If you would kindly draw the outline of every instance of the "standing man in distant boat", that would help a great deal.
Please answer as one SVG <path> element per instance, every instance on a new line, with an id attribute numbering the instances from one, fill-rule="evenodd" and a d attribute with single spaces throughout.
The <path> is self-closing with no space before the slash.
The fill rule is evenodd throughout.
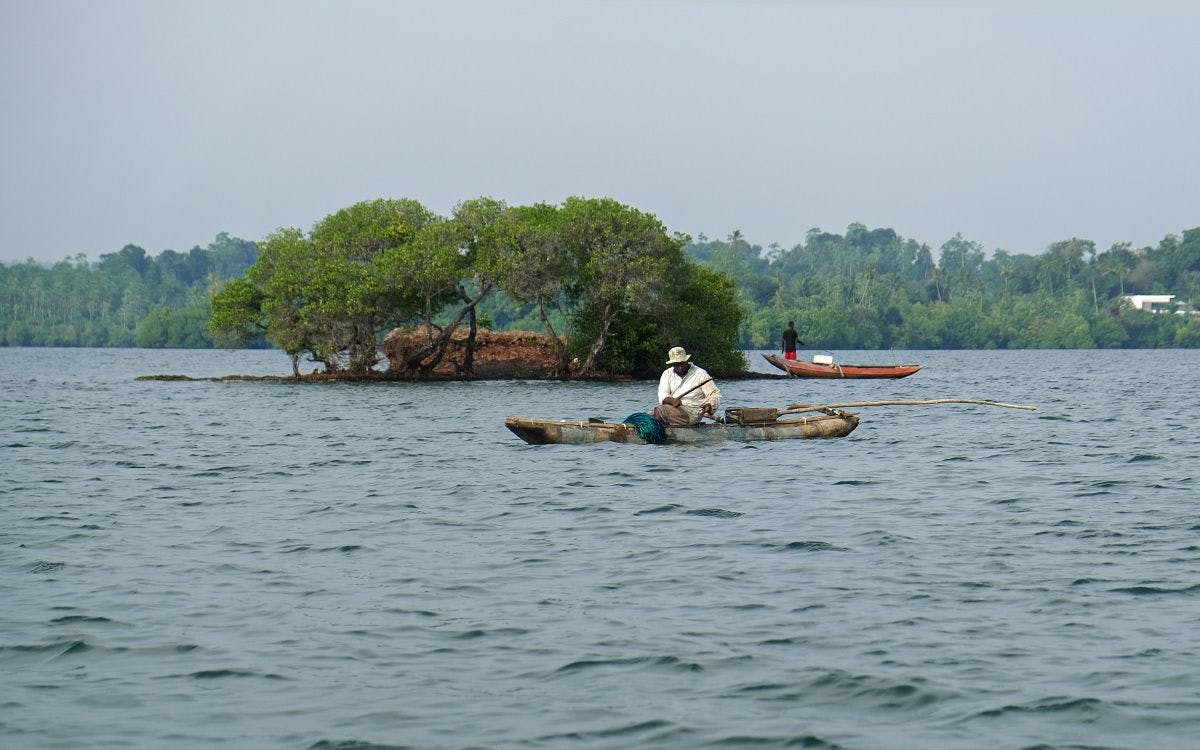
<path id="1" fill-rule="evenodd" d="M 713 416 L 720 402 L 721 394 L 711 377 L 705 370 L 691 363 L 691 357 L 683 347 L 677 346 L 670 349 L 667 362 L 670 366 L 661 376 L 658 389 L 659 405 L 654 408 L 653 415 L 667 426 L 688 426 L 698 424 L 705 414 Z"/>
<path id="2" fill-rule="evenodd" d="M 794 327 L 794 321 L 789 321 L 787 329 L 783 332 L 782 339 L 782 349 L 785 360 L 796 360 L 797 343 L 802 345 L 804 342 L 800 341 Z"/>

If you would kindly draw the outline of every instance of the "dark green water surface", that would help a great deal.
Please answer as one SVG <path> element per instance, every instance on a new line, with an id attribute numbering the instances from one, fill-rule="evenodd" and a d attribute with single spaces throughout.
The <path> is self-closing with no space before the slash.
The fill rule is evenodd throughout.
<path id="1" fill-rule="evenodd" d="M 721 381 L 726 406 L 903 399 L 976 398 L 1038 405 L 1035 412 L 962 405 L 863 408 L 860 428 L 846 439 L 704 446 L 526 446 L 502 426 L 505 416 L 618 419 L 652 405 L 656 384 L 485 383 L 321 385 L 263 382 L 143 382 L 137 374 L 287 374 L 290 364 L 280 352 L 0 349 L 0 747 L 293 748 L 753 748 L 1194 747 L 1200 728 L 1200 351 L 838 352 L 847 363 L 922 362 L 927 369 L 898 381 Z"/>

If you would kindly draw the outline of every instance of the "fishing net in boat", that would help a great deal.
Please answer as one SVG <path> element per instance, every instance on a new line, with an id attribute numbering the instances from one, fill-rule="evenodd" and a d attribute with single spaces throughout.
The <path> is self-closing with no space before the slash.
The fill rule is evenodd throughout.
<path id="1" fill-rule="evenodd" d="M 650 413 L 640 412 L 632 414 L 622 421 L 632 426 L 639 437 L 646 442 L 656 444 L 666 442 L 665 424 Z"/>

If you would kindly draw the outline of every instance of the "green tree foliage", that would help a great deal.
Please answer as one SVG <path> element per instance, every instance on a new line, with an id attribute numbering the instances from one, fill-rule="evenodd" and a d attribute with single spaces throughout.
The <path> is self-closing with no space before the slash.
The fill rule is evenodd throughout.
<path id="1" fill-rule="evenodd" d="M 803 243 L 790 249 L 767 252 L 732 234 L 728 241 L 688 245 L 687 254 L 736 278 L 739 300 L 748 310 L 740 331 L 743 347 L 776 349 L 786 320 L 794 320 L 808 346 L 820 349 L 887 348 L 1062 348 L 1191 346 L 1200 314 L 1155 314 L 1129 309 L 1123 300 L 1125 293 L 1174 293 L 1188 313 L 1200 302 L 1200 229 L 1185 230 L 1181 236 L 1169 235 L 1156 247 L 1135 250 L 1121 243 L 1099 253 L 1091 241 L 1075 238 L 1054 243 L 1041 255 L 1015 255 L 997 249 L 989 259 L 981 246 L 957 235 L 940 246 L 935 263 L 930 247 L 901 238 L 892 231 L 851 224 L 844 236 L 812 229 Z M 771 283 L 776 290 L 769 300 L 759 290 Z"/>
<path id="2" fill-rule="evenodd" d="M 394 326 L 427 322 L 430 334 L 418 360 L 406 364 L 417 376 L 446 353 L 452 331 L 490 325 L 502 329 L 546 330 L 559 342 L 560 373 L 652 373 L 660 369 L 664 346 L 683 344 L 711 369 L 734 366 L 741 348 L 776 349 L 787 320 L 794 320 L 809 348 L 1103 348 L 1196 347 L 1200 341 L 1200 314 L 1154 314 L 1129 308 L 1122 296 L 1137 293 L 1174 293 L 1184 312 L 1200 307 L 1200 227 L 1167 236 L 1154 247 L 1135 248 L 1122 242 L 1100 252 L 1090 240 L 1072 238 L 1051 244 L 1040 256 L 991 251 L 959 235 L 934 248 L 883 229 L 851 224 L 842 235 L 813 228 L 795 247 L 762 249 L 735 230 L 723 241 L 669 235 L 656 217 L 607 199 L 572 198 L 559 205 L 510 206 L 487 197 L 461 203 L 449 217 L 438 217 L 414 201 L 365 201 L 327 216 L 309 232 L 283 228 L 256 244 L 221 234 L 205 248 L 149 254 L 132 244 L 90 263 L 82 254 L 50 266 L 30 262 L 0 266 L 0 346 L 265 346 L 268 340 L 299 358 L 306 355 L 330 369 L 367 369 L 375 362 L 378 337 Z M 725 335 L 735 319 L 736 339 Z"/>
<path id="3" fill-rule="evenodd" d="M 444 272 L 444 249 L 434 247 L 436 217 L 414 200 L 377 200 L 358 203 L 323 218 L 308 234 L 296 228 L 279 229 L 260 242 L 258 259 L 244 278 L 213 295 L 211 331 L 218 340 L 236 343 L 262 329 L 268 339 L 289 354 L 298 375 L 299 360 L 305 355 L 331 372 L 346 370 L 360 374 L 371 369 L 377 362 L 377 332 L 414 316 L 424 298 L 421 286 L 410 279 L 397 279 L 398 267 L 424 274 L 424 282 Z"/>
<path id="4" fill-rule="evenodd" d="M 184 308 L 159 307 L 151 311 L 147 317 L 142 320 L 135 331 L 134 337 L 136 345 L 143 348 L 211 348 L 213 341 L 207 330 L 207 324 L 210 312 L 206 306 L 197 305 Z"/>
<path id="5" fill-rule="evenodd" d="M 622 314 L 634 311 L 661 318 L 667 313 L 669 296 L 667 292 L 673 270 L 677 271 L 684 260 L 683 247 L 688 238 L 681 235 L 670 236 L 661 222 L 654 216 L 609 199 L 588 199 L 573 197 L 564 202 L 560 210 L 558 240 L 561 251 L 567 254 L 573 274 L 565 286 L 570 297 L 579 303 L 573 320 L 577 341 L 584 330 L 590 331 L 589 342 L 583 347 L 580 370 L 586 376 L 597 372 L 600 356 L 613 332 L 614 323 Z"/>
<path id="6" fill-rule="evenodd" d="M 668 235 L 658 218 L 609 199 L 568 198 L 562 205 L 513 207 L 489 197 L 459 203 L 450 217 L 437 217 L 413 201 L 373 201 L 356 204 L 321 220 L 310 232 L 283 228 L 262 241 L 258 260 L 244 278 L 228 283 L 213 296 L 212 331 L 218 340 L 236 344 L 259 332 L 290 354 L 297 374 L 301 356 L 323 364 L 327 371 L 365 372 L 372 367 L 378 338 L 397 325 L 422 322 L 425 342 L 392 368 L 417 378 L 432 369 L 454 345 L 452 334 L 464 325 L 468 331 L 463 371 L 470 373 L 480 305 L 501 291 L 511 304 L 529 306 L 534 319 L 559 343 L 560 372 L 590 376 L 627 371 L 642 359 L 613 353 L 630 346 L 635 330 L 657 361 L 675 340 L 678 321 L 690 316 L 719 362 L 739 360 L 736 333 L 740 311 L 732 298 L 732 283 L 687 261 L 682 249 L 688 238 Z M 510 320 L 531 315 L 508 314 Z"/>
<path id="7" fill-rule="evenodd" d="M 187 253 L 165 250 L 155 258 L 131 244 L 92 263 L 82 254 L 47 267 L 31 261 L 12 265 L 0 264 L 0 346 L 86 346 L 210 347 L 212 342 L 206 330 L 209 288 L 222 280 L 242 275 L 258 255 L 255 243 L 221 234 L 206 248 L 195 247 Z M 250 341 L 246 345 L 264 345 L 262 341 Z"/>
<path id="8" fill-rule="evenodd" d="M 577 276 L 578 258 L 562 248 L 560 241 L 562 219 L 556 206 L 541 204 L 511 208 L 503 222 L 496 223 L 493 251 L 489 268 L 499 284 L 506 299 L 531 309 L 525 315 L 529 329 L 541 327 L 555 344 L 558 357 L 558 375 L 567 372 L 569 353 L 559 333 L 568 331 L 566 308 L 569 280 Z"/>
<path id="9" fill-rule="evenodd" d="M 605 372 L 627 374 L 639 377 L 655 377 L 665 369 L 666 352 L 673 346 L 683 345 L 698 363 L 714 374 L 743 371 L 747 366 L 737 334 L 743 311 L 737 301 L 734 283 L 728 276 L 680 258 L 670 272 L 659 306 L 624 306 L 611 322 L 607 344 L 598 362 L 599 369 Z M 589 301 L 576 317 L 579 335 L 575 344 L 577 353 L 585 355 L 589 342 L 595 341 L 602 316 L 591 313 L 597 301 Z"/>
<path id="10" fill-rule="evenodd" d="M 664 369 L 665 351 L 675 345 L 683 345 L 694 359 L 712 372 L 731 372 L 744 370 L 747 366 L 737 332 L 745 313 L 737 301 L 735 283 L 729 276 L 685 261 L 678 266 L 667 291 L 668 303 L 665 307 L 657 349 L 651 361 L 653 365 L 640 371 L 656 374 Z"/>

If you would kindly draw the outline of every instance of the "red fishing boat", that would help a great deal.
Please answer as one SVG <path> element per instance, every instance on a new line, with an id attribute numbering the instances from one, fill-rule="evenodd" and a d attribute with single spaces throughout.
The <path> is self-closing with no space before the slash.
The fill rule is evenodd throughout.
<path id="1" fill-rule="evenodd" d="M 814 357 L 814 361 L 788 360 L 773 354 L 763 354 L 764 358 L 770 363 L 796 377 L 837 379 L 844 378 L 901 378 L 909 376 L 921 369 L 924 365 L 914 364 L 874 365 L 835 364 L 830 356 L 819 355 Z"/>

